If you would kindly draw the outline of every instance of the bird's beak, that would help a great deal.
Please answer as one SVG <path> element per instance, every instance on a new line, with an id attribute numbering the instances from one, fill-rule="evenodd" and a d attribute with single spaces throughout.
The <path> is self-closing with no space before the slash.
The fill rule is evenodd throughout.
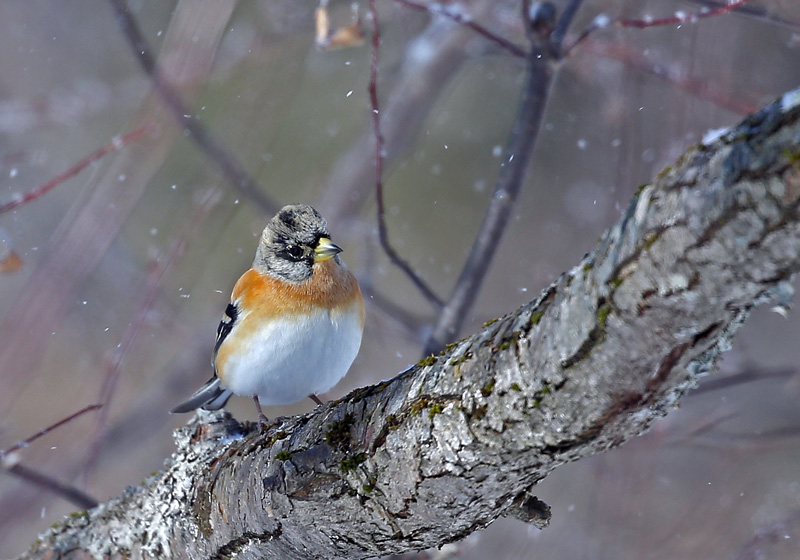
<path id="1" fill-rule="evenodd" d="M 343 250 L 328 238 L 322 237 L 319 241 L 314 251 L 314 262 L 322 262 L 331 258 Z"/>

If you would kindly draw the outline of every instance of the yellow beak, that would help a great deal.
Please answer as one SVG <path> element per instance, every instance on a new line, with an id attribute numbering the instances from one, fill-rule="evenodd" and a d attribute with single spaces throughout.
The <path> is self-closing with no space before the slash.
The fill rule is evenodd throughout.
<path id="1" fill-rule="evenodd" d="M 319 241 L 314 251 L 314 262 L 322 262 L 331 258 L 343 250 L 328 238 L 322 237 Z"/>

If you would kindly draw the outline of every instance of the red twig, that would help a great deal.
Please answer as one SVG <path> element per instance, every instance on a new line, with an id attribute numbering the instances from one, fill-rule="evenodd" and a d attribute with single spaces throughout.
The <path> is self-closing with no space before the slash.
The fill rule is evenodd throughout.
<path id="1" fill-rule="evenodd" d="M 787 18 L 780 17 L 762 6 L 740 6 L 736 8 L 736 14 L 774 26 L 781 27 L 796 33 L 800 31 L 800 23 Z M 690 0 L 691 3 L 702 5 L 705 9 L 722 7 L 728 2 L 725 0 Z"/>
<path id="2" fill-rule="evenodd" d="M 692 23 L 699 19 L 725 14 L 738 8 L 749 2 L 751 0 L 739 0 L 714 8 L 708 8 L 702 9 L 698 12 L 693 14 L 681 12 L 677 12 L 674 16 L 655 19 L 651 18 L 637 19 L 617 19 L 616 24 L 622 27 L 626 27 L 643 28 L 657 26 L 672 25 L 684 23 Z"/>
<path id="3" fill-rule="evenodd" d="M 442 308 L 443 302 L 414 271 L 408 263 L 402 259 L 389 242 L 385 216 L 383 181 L 383 168 L 385 156 L 385 144 L 380 122 L 380 108 L 378 98 L 377 83 L 380 37 L 377 20 L 376 0 L 370 0 L 369 4 L 372 27 L 372 53 L 370 69 L 370 78 L 368 87 L 371 105 L 373 129 L 376 144 L 375 153 L 377 218 L 380 244 L 392 263 L 403 271 L 429 302 L 438 308 Z"/>
<path id="4" fill-rule="evenodd" d="M 502 37 L 495 34 L 486 28 L 466 17 L 462 13 L 456 9 L 451 9 L 439 3 L 429 4 L 425 4 L 411 0 L 394 0 L 398 3 L 413 9 L 426 11 L 435 15 L 441 15 L 450 19 L 473 30 L 485 38 L 518 57 L 526 57 L 527 53 L 524 49 L 518 46 Z"/>
<path id="5" fill-rule="evenodd" d="M 631 49 L 623 45 L 598 41 L 589 41 L 584 47 L 586 51 L 602 57 L 617 60 L 631 68 L 657 77 L 699 98 L 704 99 L 733 112 L 744 115 L 755 111 L 759 105 L 729 95 L 726 90 L 713 80 L 688 76 L 667 66 L 659 64 L 640 52 Z"/>
<path id="6" fill-rule="evenodd" d="M 94 404 L 85 407 L 69 416 L 41 430 L 35 434 L 19 442 L 4 450 L 0 450 L 0 458 L 10 454 L 23 448 L 27 448 L 30 444 L 52 431 L 70 422 L 80 416 L 88 412 L 102 408 L 103 404 Z"/>
<path id="7" fill-rule="evenodd" d="M 93 152 L 79 161 L 66 171 L 56 176 L 34 189 L 23 195 L 16 197 L 11 201 L 0 206 L 0 215 L 39 198 L 60 184 L 75 176 L 88 166 L 97 161 L 107 154 L 118 150 L 130 143 L 153 131 L 156 126 L 152 123 L 148 123 L 125 135 L 116 137 L 108 144 Z"/>

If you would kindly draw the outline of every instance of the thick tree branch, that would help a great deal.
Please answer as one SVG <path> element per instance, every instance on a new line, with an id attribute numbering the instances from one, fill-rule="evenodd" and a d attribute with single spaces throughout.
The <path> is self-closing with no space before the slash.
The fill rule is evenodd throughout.
<path id="1" fill-rule="evenodd" d="M 789 282 L 800 265 L 800 89 L 764 109 L 708 145 L 696 146 L 639 193 L 619 222 L 603 236 L 596 250 L 533 301 L 386 383 L 360 390 L 304 416 L 282 419 L 264 432 L 246 430 L 225 416 L 206 414 L 177 434 L 178 449 L 163 471 L 100 507 L 71 518 L 42 537 L 24 558 L 120 557 L 257 558 L 360 558 L 440 545 L 460 538 L 505 514 L 542 520 L 542 506 L 528 496 L 532 486 L 561 464 L 616 446 L 639 434 L 674 405 L 714 364 L 754 305 L 772 296 L 784 305 L 791 290 Z"/>

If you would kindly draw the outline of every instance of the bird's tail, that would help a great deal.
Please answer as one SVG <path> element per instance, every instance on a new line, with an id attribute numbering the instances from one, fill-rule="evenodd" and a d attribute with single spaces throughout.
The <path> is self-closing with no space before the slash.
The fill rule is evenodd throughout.
<path id="1" fill-rule="evenodd" d="M 225 406 L 226 403 L 233 393 L 229 390 L 222 387 L 219 378 L 215 375 L 203 386 L 188 399 L 171 410 L 172 414 L 190 412 L 201 407 L 206 410 L 217 410 Z"/>

